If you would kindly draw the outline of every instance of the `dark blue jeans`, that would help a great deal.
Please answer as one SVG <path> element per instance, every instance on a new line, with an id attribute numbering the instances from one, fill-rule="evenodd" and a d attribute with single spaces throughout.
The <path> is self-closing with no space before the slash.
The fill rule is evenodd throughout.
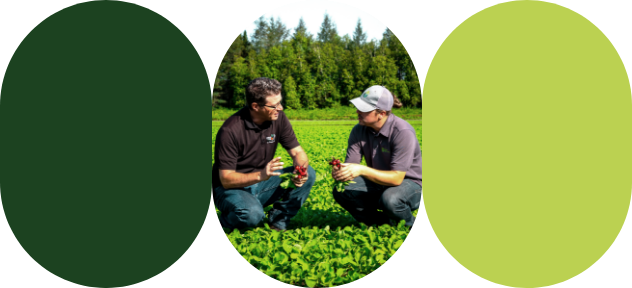
<path id="1" fill-rule="evenodd" d="M 258 225 L 264 217 L 264 207 L 273 204 L 273 209 L 268 212 L 268 216 L 269 224 L 273 225 L 280 229 L 286 229 L 291 218 L 296 215 L 308 196 L 311 189 L 315 182 L 316 175 L 313 168 L 309 165 L 308 170 L 308 179 L 302 187 L 294 189 L 284 189 L 280 187 L 281 179 L 277 176 L 273 176 L 268 180 L 243 188 L 224 189 L 223 187 L 217 187 L 214 191 L 213 195 L 215 206 L 221 211 L 220 222 L 223 227 L 228 229 L 254 227 Z M 282 170 L 279 170 L 281 174 L 294 172 L 294 167 L 288 167 Z"/>
<path id="2" fill-rule="evenodd" d="M 422 192 L 422 187 L 418 184 L 408 179 L 404 180 L 401 185 L 392 187 L 379 185 L 362 177 L 358 177 L 353 180 L 356 184 L 351 184 L 341 193 L 334 188 L 333 195 L 335 200 L 355 218 L 359 222 L 369 225 L 396 224 L 401 220 L 405 220 L 407 226 L 412 226 L 415 220 L 412 211 L 419 209 Z M 377 211 L 379 208 L 383 212 Z"/>

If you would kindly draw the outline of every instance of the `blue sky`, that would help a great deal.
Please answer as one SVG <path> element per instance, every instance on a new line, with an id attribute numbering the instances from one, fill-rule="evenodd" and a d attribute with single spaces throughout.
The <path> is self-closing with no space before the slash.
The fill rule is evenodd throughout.
<path id="1" fill-rule="evenodd" d="M 298 24 L 299 19 L 302 17 L 308 32 L 316 37 L 325 18 L 325 11 L 329 16 L 330 20 L 336 25 L 336 29 L 341 37 L 347 33 L 351 39 L 359 18 L 362 24 L 362 28 L 367 37 L 367 42 L 374 38 L 378 40 L 382 39 L 382 35 L 387 25 L 369 13 L 374 11 L 365 11 L 358 7 L 348 4 L 339 2 L 323 0 L 305 0 L 286 4 L 276 7 L 272 5 L 265 8 L 257 8 L 268 21 L 272 15 L 276 21 L 278 16 L 290 31 L 290 36 L 294 33 L 294 29 Z M 256 17 L 244 30 L 248 33 L 248 38 L 253 37 Z"/>

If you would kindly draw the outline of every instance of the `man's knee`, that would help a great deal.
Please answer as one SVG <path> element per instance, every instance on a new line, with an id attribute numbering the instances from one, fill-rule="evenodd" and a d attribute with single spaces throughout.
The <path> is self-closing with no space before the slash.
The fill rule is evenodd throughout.
<path id="1" fill-rule="evenodd" d="M 264 215 L 264 211 L 262 207 L 258 206 L 255 207 L 250 209 L 251 210 L 249 214 L 249 216 L 245 224 L 249 227 L 254 227 L 258 225 L 263 219 Z"/>
<path id="2" fill-rule="evenodd" d="M 309 187 L 310 187 L 314 185 L 316 180 L 316 173 L 312 166 L 308 166 L 307 172 L 308 174 L 308 178 L 305 184 L 303 184 Z"/>
<path id="3" fill-rule="evenodd" d="M 337 191 L 335 187 L 334 187 L 332 191 L 333 197 L 335 201 L 339 204 L 344 207 L 345 205 L 348 201 L 349 200 L 347 196 L 346 198 L 343 191 L 343 193 Z"/>
<path id="4" fill-rule="evenodd" d="M 355 197 L 353 191 L 347 190 L 342 192 L 338 192 L 334 187 L 333 194 L 334 200 L 343 208 L 348 211 L 362 211 L 367 204 Z"/>
<path id="5" fill-rule="evenodd" d="M 394 211 L 399 203 L 401 203 L 401 195 L 393 190 L 389 191 L 385 191 L 382 195 L 382 199 L 381 200 L 383 206 L 384 204 L 384 209 L 390 211 Z"/>

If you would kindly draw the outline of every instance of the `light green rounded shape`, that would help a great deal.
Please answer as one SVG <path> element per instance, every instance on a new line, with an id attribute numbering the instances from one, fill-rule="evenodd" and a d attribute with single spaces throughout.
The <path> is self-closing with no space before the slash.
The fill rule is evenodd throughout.
<path id="1" fill-rule="evenodd" d="M 424 140 L 424 201 L 430 222 L 440 241 L 456 260 L 472 272 L 492 282 L 515 287 L 540 287 L 556 284 L 576 276 L 594 264 L 607 250 L 620 232 L 628 211 L 632 186 L 632 109 L 630 85 L 623 63 L 607 37 L 587 19 L 569 9 L 547 2 L 519 1 L 499 4 L 473 15 L 454 30 L 440 47 L 430 66 L 425 83 Z"/>

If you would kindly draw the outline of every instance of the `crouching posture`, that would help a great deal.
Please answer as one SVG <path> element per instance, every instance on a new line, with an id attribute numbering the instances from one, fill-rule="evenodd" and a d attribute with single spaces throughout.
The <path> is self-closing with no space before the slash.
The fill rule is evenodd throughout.
<path id="1" fill-rule="evenodd" d="M 273 209 L 268 212 L 269 227 L 276 230 L 285 230 L 291 218 L 296 215 L 307 198 L 316 178 L 314 169 L 308 165 L 308 157 L 299 144 L 288 118 L 283 113 L 281 90 L 281 84 L 276 80 L 265 78 L 256 78 L 246 88 L 247 105 L 226 120 L 218 132 L 216 138 L 212 181 L 214 203 L 221 213 L 220 224 L 227 229 L 253 227 L 259 224 L 264 217 L 264 206 L 273 205 Z M 292 181 L 297 188 L 284 189 L 280 187 L 281 180 L 279 175 L 286 173 L 296 173 L 296 165 L 307 169 L 307 177 L 293 176 Z M 293 166 L 283 169 L 284 163 L 280 161 L 280 157 L 273 159 L 279 142 L 288 152 L 293 160 Z"/>
<path id="2" fill-rule="evenodd" d="M 334 167 L 332 175 L 335 180 L 356 182 L 346 187 L 344 192 L 333 191 L 334 199 L 358 221 L 370 225 L 394 224 L 404 219 L 407 226 L 412 226 L 415 219 L 411 212 L 419 208 L 422 192 L 422 166 L 421 151 L 414 128 L 404 120 L 390 113 L 393 106 L 400 109 L 401 103 L 392 93 L 382 86 L 372 86 L 359 97 L 350 101 L 356 106 L 359 124 L 354 127 L 349 136 L 346 160 L 339 168 Z M 363 156 L 366 160 L 367 166 L 360 165 Z"/>

